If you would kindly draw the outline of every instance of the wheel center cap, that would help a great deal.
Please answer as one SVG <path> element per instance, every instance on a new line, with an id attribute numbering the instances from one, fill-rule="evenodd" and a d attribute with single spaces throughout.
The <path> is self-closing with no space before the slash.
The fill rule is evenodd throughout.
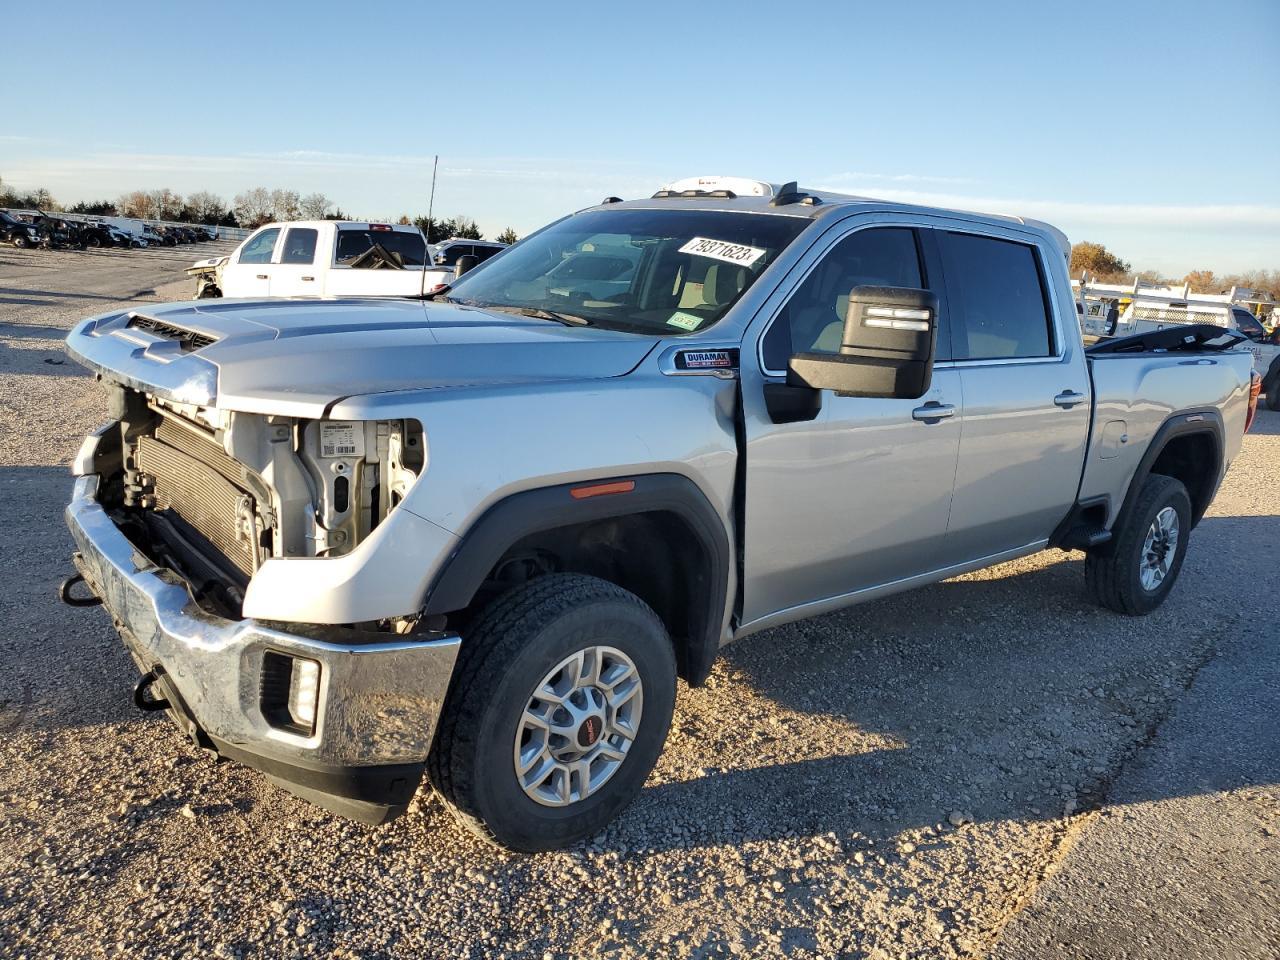
<path id="1" fill-rule="evenodd" d="M 586 748 L 592 746 L 598 741 L 603 729 L 603 723 L 601 718 L 593 715 L 584 719 L 578 728 L 576 737 L 579 747 Z"/>

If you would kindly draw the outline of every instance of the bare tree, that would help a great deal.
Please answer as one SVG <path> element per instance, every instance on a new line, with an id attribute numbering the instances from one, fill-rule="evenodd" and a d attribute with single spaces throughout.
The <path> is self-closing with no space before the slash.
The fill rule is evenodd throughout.
<path id="1" fill-rule="evenodd" d="M 224 217 L 226 209 L 221 197 L 209 191 L 198 191 L 189 195 L 187 199 L 187 206 L 195 222 L 211 224 L 216 223 Z"/>
<path id="2" fill-rule="evenodd" d="M 320 220 L 325 218 L 333 204 L 323 193 L 312 193 L 302 198 L 300 202 L 301 219 Z"/>
<path id="3" fill-rule="evenodd" d="M 302 218 L 300 207 L 300 199 L 297 191 L 276 189 L 271 192 L 271 202 L 273 210 L 273 219 L 279 222 L 297 220 Z"/>
<path id="4" fill-rule="evenodd" d="M 1218 283 L 1212 270 L 1199 269 L 1189 272 L 1183 279 L 1196 293 L 1215 293 Z"/>
<path id="5" fill-rule="evenodd" d="M 255 228 L 272 220 L 274 211 L 274 206 L 271 192 L 260 186 L 236 195 L 233 201 L 233 210 L 239 224 L 246 227 Z"/>
<path id="6" fill-rule="evenodd" d="M 149 219 L 154 218 L 154 208 L 151 195 L 143 191 L 133 191 L 122 196 L 116 201 L 116 206 L 121 216 L 130 218 Z"/>
<path id="7" fill-rule="evenodd" d="M 183 206 L 183 198 L 168 188 L 163 188 L 149 192 L 148 196 L 150 200 L 152 212 L 151 216 L 155 219 L 164 220 L 174 220 L 178 218 Z"/>

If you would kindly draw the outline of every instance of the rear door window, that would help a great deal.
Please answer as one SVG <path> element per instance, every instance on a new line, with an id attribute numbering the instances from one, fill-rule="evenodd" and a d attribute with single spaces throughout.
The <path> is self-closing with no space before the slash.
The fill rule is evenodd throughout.
<path id="1" fill-rule="evenodd" d="M 246 243 L 239 256 L 237 262 L 243 264 L 263 264 L 270 263 L 273 250 L 280 232 L 279 228 L 270 228 L 259 232 Z"/>
<path id="2" fill-rule="evenodd" d="M 951 304 L 957 311 L 960 324 L 953 335 L 955 360 L 1006 359 L 1048 357 L 1054 354 L 1047 296 L 1038 257 L 1034 248 L 1026 244 L 973 234 L 938 231 Z"/>
<path id="3" fill-rule="evenodd" d="M 313 264 L 317 242 L 317 230 L 313 228 L 290 228 L 286 234 L 281 263 L 288 264 Z"/>

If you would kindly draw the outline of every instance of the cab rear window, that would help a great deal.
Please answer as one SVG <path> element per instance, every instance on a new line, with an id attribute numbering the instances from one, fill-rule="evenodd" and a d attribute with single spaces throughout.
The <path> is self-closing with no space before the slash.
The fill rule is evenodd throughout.
<path id="1" fill-rule="evenodd" d="M 338 230 L 334 263 L 338 265 L 357 267 L 398 267 L 421 266 L 425 263 L 426 247 L 423 236 L 418 232 L 350 228 Z M 368 255 L 377 246 L 382 252 Z"/>

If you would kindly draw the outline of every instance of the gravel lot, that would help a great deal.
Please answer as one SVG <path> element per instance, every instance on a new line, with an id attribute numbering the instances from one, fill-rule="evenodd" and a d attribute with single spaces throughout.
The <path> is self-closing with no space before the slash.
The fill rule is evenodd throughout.
<path id="1" fill-rule="evenodd" d="M 1099 610 L 1085 597 L 1081 554 L 1044 554 L 752 638 L 728 649 L 706 688 L 681 691 L 669 745 L 642 797 L 603 835 L 573 851 L 520 858 L 489 849 L 456 826 L 427 789 L 407 817 L 380 829 L 339 820 L 270 786 L 258 773 L 205 759 L 162 718 L 137 713 L 128 700 L 136 674 L 103 612 L 57 605 L 53 587 L 69 570 L 70 541 L 60 516 L 70 485 L 65 466 L 83 434 L 104 419 L 99 388 L 62 354 L 60 339 L 73 321 L 126 299 L 137 304 L 191 296 L 180 269 L 215 245 L 174 250 L 79 254 L 0 250 L 0 516 L 9 535 L 0 557 L 0 648 L 8 665 L 0 675 L 0 957 L 468 957 L 689 956 L 1010 957 L 1142 955 L 1140 940 L 1159 944 L 1165 918 L 1194 908 L 1199 924 L 1178 947 L 1188 955 L 1275 956 L 1280 796 L 1276 733 L 1280 599 L 1271 583 L 1280 536 L 1280 415 L 1263 411 L 1209 516 L 1195 533 L 1181 581 L 1162 610 L 1136 621 Z M 1170 855 L 1163 889 L 1137 921 L 1108 928 L 1133 941 L 1083 941 L 1096 888 L 1082 883 L 1046 900 L 1079 851 L 1089 851 L 1089 873 L 1113 870 L 1114 910 L 1126 911 L 1126 873 Z M 1181 744 L 1219 742 L 1221 729 L 1247 762 L 1198 772 L 1176 762 Z M 1228 824 L 1231 843 L 1176 843 L 1194 824 Z M 1131 776 L 1163 748 L 1156 774 Z M 1084 919 L 1054 920 L 1073 906 Z"/>

